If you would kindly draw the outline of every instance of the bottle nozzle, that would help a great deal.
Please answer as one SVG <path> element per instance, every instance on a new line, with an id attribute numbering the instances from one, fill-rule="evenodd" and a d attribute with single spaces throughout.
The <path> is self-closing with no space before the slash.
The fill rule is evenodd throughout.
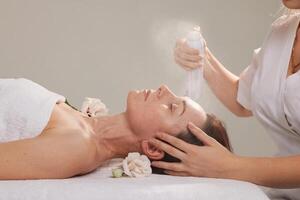
<path id="1" fill-rule="evenodd" d="M 187 39 L 192 41 L 193 39 L 193 41 L 196 40 L 200 40 L 202 38 L 201 34 L 201 30 L 200 26 L 195 26 L 192 31 L 190 31 L 187 35 Z"/>
<path id="2" fill-rule="evenodd" d="M 201 32 L 201 30 L 200 26 L 195 26 L 193 29 L 194 31 Z"/>

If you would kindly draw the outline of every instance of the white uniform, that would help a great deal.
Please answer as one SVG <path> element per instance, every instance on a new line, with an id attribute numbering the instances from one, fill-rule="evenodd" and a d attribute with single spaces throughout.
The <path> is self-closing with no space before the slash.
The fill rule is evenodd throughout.
<path id="1" fill-rule="evenodd" d="M 281 17 L 273 23 L 272 28 L 261 48 L 254 51 L 254 55 L 252 63 L 242 72 L 239 83 L 237 99 L 240 104 L 252 111 L 254 116 L 261 122 L 278 146 L 279 151 L 277 156 L 300 155 L 300 71 L 292 75 L 287 78 L 287 73 L 292 50 L 300 18 L 300 14 L 295 14 Z M 298 189 L 271 189 L 266 192 L 273 199 L 300 199 L 300 188 Z"/>

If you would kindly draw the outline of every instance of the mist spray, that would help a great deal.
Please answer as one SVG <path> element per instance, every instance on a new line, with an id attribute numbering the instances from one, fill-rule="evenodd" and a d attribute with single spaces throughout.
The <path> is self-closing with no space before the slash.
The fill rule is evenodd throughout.
<path id="1" fill-rule="evenodd" d="M 203 87 L 204 79 L 203 74 L 203 70 L 205 51 L 205 41 L 203 37 L 202 38 L 201 30 L 199 26 L 195 26 L 193 30 L 188 33 L 186 37 L 187 41 L 187 45 L 192 48 L 198 49 L 199 51 L 200 56 L 202 56 L 202 58 L 200 62 L 200 66 L 195 69 L 188 71 L 187 72 L 187 79 L 185 85 L 185 95 L 188 96 L 194 100 L 198 100 L 201 95 L 201 94 Z"/>

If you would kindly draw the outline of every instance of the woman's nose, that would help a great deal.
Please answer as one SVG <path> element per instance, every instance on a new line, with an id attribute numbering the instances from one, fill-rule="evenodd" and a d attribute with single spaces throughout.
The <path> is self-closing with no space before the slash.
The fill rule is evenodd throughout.
<path id="1" fill-rule="evenodd" d="M 176 97 L 176 95 L 168 88 L 169 87 L 165 85 L 161 85 L 159 88 L 159 96 L 168 95 L 173 96 L 171 97 Z"/>

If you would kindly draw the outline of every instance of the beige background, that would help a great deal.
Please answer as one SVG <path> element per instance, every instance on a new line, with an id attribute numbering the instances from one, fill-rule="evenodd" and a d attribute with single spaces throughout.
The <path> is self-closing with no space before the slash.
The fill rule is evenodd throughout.
<path id="1" fill-rule="evenodd" d="M 178 95 L 186 73 L 174 64 L 172 57 L 172 51 L 176 38 L 182 36 L 195 24 L 200 24 L 204 35 L 210 48 L 229 70 L 238 74 L 245 68 L 250 61 L 253 50 L 261 45 L 271 23 L 280 7 L 280 0 L 149 0 L 25 0 L 0 0 L 0 60 L 1 78 L 14 77 L 24 77 L 34 80 L 51 90 L 65 95 L 73 105 L 79 106 L 85 96 L 100 97 L 107 105 L 112 113 L 117 113 L 124 110 L 127 93 L 130 89 L 143 88 L 156 88 L 162 83 L 168 84 Z M 237 153 L 243 155 L 271 155 L 276 149 L 272 142 L 254 118 L 240 119 L 228 112 L 206 87 L 204 97 L 199 101 L 207 111 L 215 113 L 223 119 L 227 125 L 234 148 Z"/>

